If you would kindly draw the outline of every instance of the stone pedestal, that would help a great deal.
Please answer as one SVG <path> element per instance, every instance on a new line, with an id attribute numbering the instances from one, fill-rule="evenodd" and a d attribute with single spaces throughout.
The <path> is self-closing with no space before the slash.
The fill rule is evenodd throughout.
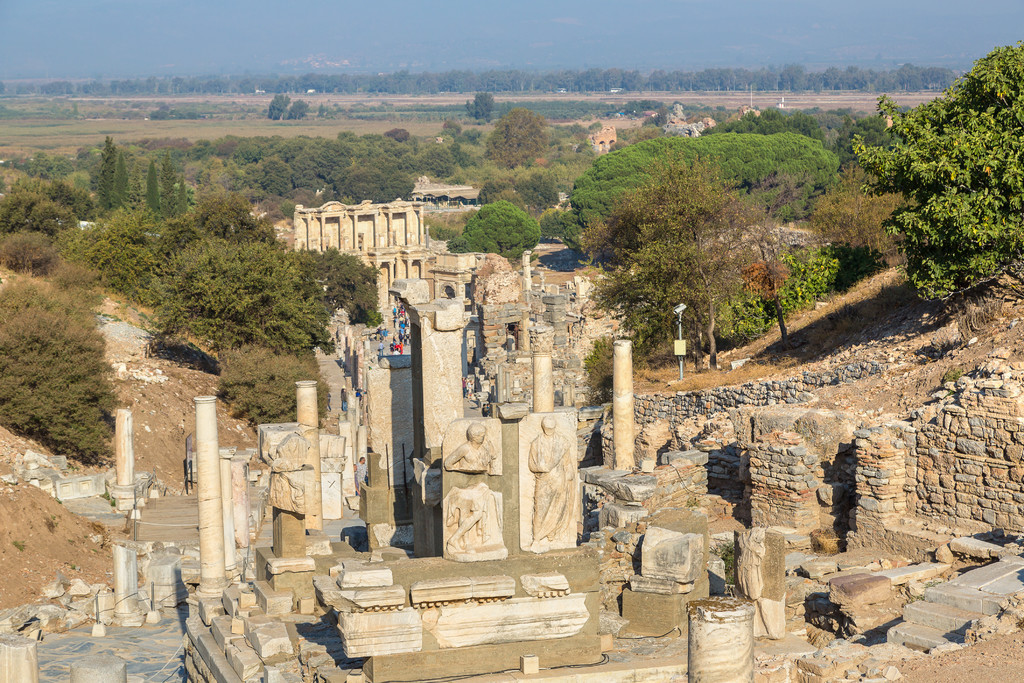
<path id="1" fill-rule="evenodd" d="M 754 638 L 753 631 L 754 605 L 747 600 L 723 597 L 716 597 L 694 602 L 689 605 L 688 666 L 688 683 L 754 683 Z"/>
<path id="2" fill-rule="evenodd" d="M 211 395 L 194 398 L 196 410 L 196 455 L 198 510 L 199 514 L 200 582 L 196 593 L 199 598 L 219 598 L 226 585 L 223 511 L 221 503 L 220 463 L 216 416 L 216 398 Z"/>
<path id="3" fill-rule="evenodd" d="M 70 666 L 70 683 L 127 683 L 126 661 L 114 655 L 92 655 L 73 662 Z"/>
<path id="4" fill-rule="evenodd" d="M 297 410 L 297 420 L 304 428 L 302 433 L 311 446 L 307 452 L 307 462 L 312 468 L 313 474 L 308 479 L 309 488 L 306 493 L 306 510 L 305 523 L 307 529 L 323 530 L 322 493 L 320 447 L 319 432 L 319 416 L 317 398 L 317 382 L 313 380 L 296 382 Z"/>
<path id="5" fill-rule="evenodd" d="M 552 412 L 554 408 L 554 392 L 552 358 L 554 329 L 549 325 L 537 325 L 530 331 L 532 350 L 533 372 L 533 412 L 538 413 Z"/>
<path id="6" fill-rule="evenodd" d="M 754 630 L 755 637 L 766 637 L 777 640 L 785 637 L 786 614 L 785 603 L 786 588 L 785 583 L 785 539 L 780 533 L 768 531 L 761 526 L 735 533 L 734 552 L 736 571 L 736 586 L 739 596 L 749 600 L 755 605 Z"/>
<path id="7" fill-rule="evenodd" d="M 138 567 L 136 550 L 119 545 L 114 545 L 113 549 L 114 575 L 114 617 L 122 626 L 140 626 L 143 622 L 144 616 L 140 610 L 138 598 Z"/>
<path id="8" fill-rule="evenodd" d="M 37 641 L 26 637 L 10 634 L 0 634 L 0 683 L 38 683 L 38 668 Z"/>
<path id="9" fill-rule="evenodd" d="M 612 469 L 630 470 L 635 467 L 634 449 L 635 445 L 635 424 L 633 382 L 632 343 L 628 340 L 618 340 L 613 343 L 613 458 Z"/>
<path id="10" fill-rule="evenodd" d="M 232 487 L 232 470 L 231 463 L 235 448 L 218 448 L 220 458 L 219 462 L 220 474 L 221 502 L 224 543 L 225 569 L 226 575 L 231 576 L 237 572 L 236 547 L 234 524 L 234 499 Z"/>

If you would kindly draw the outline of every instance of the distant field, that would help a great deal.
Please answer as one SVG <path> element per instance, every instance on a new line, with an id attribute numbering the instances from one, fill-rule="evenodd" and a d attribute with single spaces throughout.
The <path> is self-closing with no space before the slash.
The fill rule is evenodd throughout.
<path id="1" fill-rule="evenodd" d="M 0 156 L 27 154 L 37 150 L 69 154 L 84 146 L 100 144 L 107 134 L 122 142 L 153 138 L 213 139 L 227 135 L 250 136 L 314 136 L 333 137 L 343 130 L 359 134 L 380 133 L 395 127 L 403 127 L 415 135 L 429 135 L 439 131 L 441 122 L 435 108 L 463 104 L 472 94 L 409 95 L 401 96 L 367 95 L 310 95 L 292 96 L 310 102 L 312 115 L 323 104 L 330 108 L 352 109 L 353 116 L 365 115 L 364 107 L 402 107 L 400 112 L 375 111 L 376 119 L 339 117 L 327 119 L 309 118 L 299 121 L 271 121 L 262 115 L 272 98 L 268 95 L 125 97 L 97 98 L 82 97 L 52 98 L 14 97 L 0 98 L 0 102 L 9 112 L 6 118 L 0 118 Z M 607 103 L 610 109 L 631 100 L 644 99 L 734 109 L 750 103 L 759 108 L 774 107 L 784 97 L 787 109 L 849 109 L 862 112 L 874 112 L 878 95 L 858 92 L 814 93 L 755 93 L 689 92 L 685 93 L 554 94 L 540 93 L 495 96 L 498 102 L 553 101 Z M 209 113 L 210 118 L 177 120 L 144 120 L 141 115 L 160 106 L 196 108 Z M 913 106 L 936 97 L 936 92 L 899 93 L 893 97 L 902 105 Z M 625 119 L 613 121 L 620 128 L 636 124 Z"/>

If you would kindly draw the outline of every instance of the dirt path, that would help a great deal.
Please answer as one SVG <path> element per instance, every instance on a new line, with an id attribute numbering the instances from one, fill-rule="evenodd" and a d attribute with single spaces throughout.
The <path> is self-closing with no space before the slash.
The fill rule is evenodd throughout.
<path id="1" fill-rule="evenodd" d="M 1024 633 L 1020 632 L 1011 635 L 998 637 L 958 651 L 902 663 L 898 666 L 904 676 L 903 683 L 1009 683 L 1024 680 Z"/>

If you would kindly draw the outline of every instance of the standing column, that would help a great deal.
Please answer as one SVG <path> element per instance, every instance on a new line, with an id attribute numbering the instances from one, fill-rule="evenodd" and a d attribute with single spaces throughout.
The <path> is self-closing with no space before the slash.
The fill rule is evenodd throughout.
<path id="1" fill-rule="evenodd" d="M 303 428 L 303 435 L 310 444 L 307 454 L 307 463 L 313 470 L 307 478 L 308 486 L 305 498 L 305 529 L 310 530 L 323 530 L 322 497 L 321 466 L 319 428 L 319 418 L 317 398 L 317 383 L 314 379 L 296 382 L 297 410 L 297 420 Z"/>
<path id="2" fill-rule="evenodd" d="M 553 328 L 549 325 L 537 325 L 529 332 L 532 336 L 533 386 L 533 413 L 552 412 L 554 408 L 554 392 L 552 362 L 553 338 Z"/>
<path id="3" fill-rule="evenodd" d="M 128 487 L 134 485 L 134 461 L 133 438 L 133 427 L 132 414 L 130 410 L 124 408 L 116 410 L 115 437 L 116 482 L 118 486 Z"/>
<path id="4" fill-rule="evenodd" d="M 747 600 L 725 597 L 714 597 L 688 603 L 688 683 L 754 683 L 754 635 L 753 631 L 754 605 Z"/>
<path id="5" fill-rule="evenodd" d="M 632 343 L 628 340 L 618 340 L 613 343 L 613 447 L 614 452 L 613 469 L 631 469 L 635 466 L 634 449 L 635 424 L 632 367 Z"/>
<path id="6" fill-rule="evenodd" d="M 528 303 L 527 306 L 523 308 L 521 312 L 520 329 L 521 351 L 526 352 L 531 352 L 532 348 L 530 331 L 531 313 Z"/>
<path id="7" fill-rule="evenodd" d="M 212 396 L 201 396 L 194 399 L 196 411 L 196 455 L 200 548 L 200 584 L 197 590 L 198 598 L 219 598 L 226 586 L 223 517 L 221 502 L 220 463 L 216 414 L 216 398 Z"/>
<path id="8" fill-rule="evenodd" d="M 531 261 L 532 251 L 528 250 L 522 254 L 522 263 L 523 279 L 522 288 L 528 302 L 529 299 L 529 293 L 532 288 L 532 280 Z"/>
<path id="9" fill-rule="evenodd" d="M 18 635 L 8 634 L 0 634 L 0 683 L 38 683 L 38 640 Z"/>
<path id="10" fill-rule="evenodd" d="M 248 457 L 243 455 L 237 455 L 231 458 L 231 480 L 234 521 L 235 541 L 238 547 L 244 549 L 249 547 L 250 526 L 249 515 L 250 510 Z"/>
<path id="11" fill-rule="evenodd" d="M 221 493 L 220 498 L 223 522 L 225 570 L 227 576 L 231 576 L 237 571 L 235 546 L 234 511 L 231 472 L 231 461 L 235 451 L 235 448 L 219 448 L 220 488 Z"/>
<path id="12" fill-rule="evenodd" d="M 114 545 L 113 550 L 114 578 L 114 617 L 124 625 L 141 625 L 142 621 L 138 601 L 138 579 L 137 552 L 122 545 Z"/>

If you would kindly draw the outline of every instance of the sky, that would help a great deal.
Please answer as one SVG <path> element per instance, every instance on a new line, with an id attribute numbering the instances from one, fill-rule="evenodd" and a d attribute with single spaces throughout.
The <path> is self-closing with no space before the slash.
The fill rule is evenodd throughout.
<path id="1" fill-rule="evenodd" d="M 503 2 L 456 0 L 379 0 L 359 3 L 341 0 L 0 0 L 0 80 L 23 78 L 118 78 L 135 76 L 340 72 L 440 71 L 454 69 L 520 68 L 533 70 L 597 68 L 692 70 L 717 66 L 750 67 L 802 64 L 811 69 L 851 65 L 886 69 L 904 63 L 966 68 L 993 48 L 1024 39 L 1024 0 L 655 0 L 507 0 Z"/>

